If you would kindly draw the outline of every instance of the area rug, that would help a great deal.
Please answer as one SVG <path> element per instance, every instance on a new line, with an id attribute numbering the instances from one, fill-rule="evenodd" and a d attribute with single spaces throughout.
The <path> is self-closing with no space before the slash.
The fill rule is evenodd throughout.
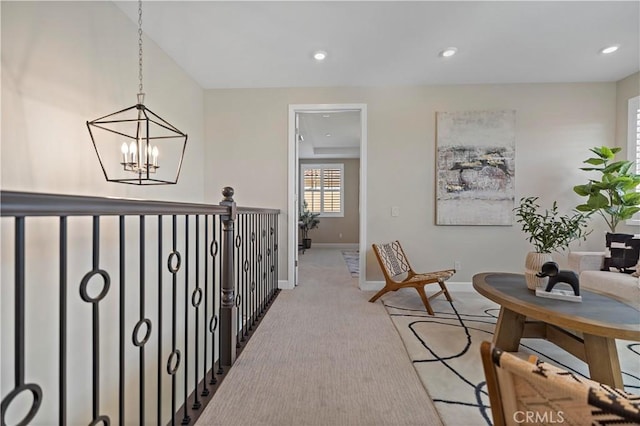
<path id="1" fill-rule="evenodd" d="M 359 250 L 343 250 L 342 253 L 344 259 L 348 269 L 352 277 L 359 277 Z"/>
<path id="2" fill-rule="evenodd" d="M 442 296 L 431 301 L 436 316 L 429 316 L 414 289 L 405 289 L 385 295 L 383 302 L 406 347 L 409 356 L 419 376 L 432 399 L 445 425 L 492 425 L 491 412 L 480 355 L 480 345 L 483 340 L 491 341 L 499 310 L 497 305 L 473 291 L 454 291 L 449 287 L 454 302 L 449 302 Z M 532 354 L 559 367 L 588 377 L 588 368 L 585 363 L 552 344 L 541 339 L 522 339 L 518 355 L 525 358 Z M 636 394 L 640 393 L 640 342 L 617 341 L 618 352 L 626 391 Z"/>

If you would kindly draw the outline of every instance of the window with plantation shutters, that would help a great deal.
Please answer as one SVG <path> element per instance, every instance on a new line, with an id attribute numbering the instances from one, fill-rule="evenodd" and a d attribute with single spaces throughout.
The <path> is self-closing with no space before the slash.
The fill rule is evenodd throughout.
<path id="1" fill-rule="evenodd" d="M 322 216 L 344 216 L 344 165 L 340 163 L 334 164 L 305 164 L 301 165 L 301 172 L 302 200 L 306 201 L 309 210 Z"/>
<path id="2" fill-rule="evenodd" d="M 635 163 L 635 173 L 640 175 L 640 96 L 629 99 L 628 107 L 628 150 L 627 148 L 628 156 L 628 160 Z M 629 225 L 636 225 L 640 224 L 640 212 L 627 222 Z M 637 190 L 640 191 L 640 186 Z"/>

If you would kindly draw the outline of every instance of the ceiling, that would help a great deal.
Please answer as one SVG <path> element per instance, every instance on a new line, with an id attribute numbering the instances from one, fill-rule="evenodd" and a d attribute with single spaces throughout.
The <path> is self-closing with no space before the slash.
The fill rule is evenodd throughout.
<path id="1" fill-rule="evenodd" d="M 306 159 L 352 158 L 360 158 L 361 129 L 360 122 L 360 111 L 343 111 L 309 112 L 298 113 L 298 126 L 299 158 Z"/>
<path id="2" fill-rule="evenodd" d="M 464 84 L 576 82 L 616 82 L 640 69 L 640 1 L 388 1 L 227 1 L 161 1 L 145 0 L 143 4 L 143 31 L 205 89 L 274 87 L 391 86 Z M 114 2 L 136 25 L 138 20 L 137 1 Z M 452 46 L 458 49 L 457 54 L 449 59 L 438 56 L 443 49 Z M 620 44 L 619 50 L 611 55 L 602 55 L 599 50 L 613 44 Z M 311 58 L 315 50 L 324 50 L 329 54 L 322 63 Z M 338 130 L 326 131 L 338 140 Z"/>

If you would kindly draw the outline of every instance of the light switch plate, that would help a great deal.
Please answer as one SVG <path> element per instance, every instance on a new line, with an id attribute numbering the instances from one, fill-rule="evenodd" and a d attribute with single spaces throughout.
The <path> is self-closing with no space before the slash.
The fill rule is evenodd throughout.
<path id="1" fill-rule="evenodd" d="M 394 217 L 398 217 L 400 214 L 400 210 L 398 206 L 392 206 L 391 209 L 391 216 Z"/>

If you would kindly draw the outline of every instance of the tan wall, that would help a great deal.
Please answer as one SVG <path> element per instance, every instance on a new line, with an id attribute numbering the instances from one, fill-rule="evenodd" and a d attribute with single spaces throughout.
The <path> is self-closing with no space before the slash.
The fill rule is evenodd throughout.
<path id="1" fill-rule="evenodd" d="M 531 248 L 519 226 L 435 226 L 435 112 L 493 109 L 516 109 L 516 200 L 523 196 L 536 195 L 545 207 L 558 200 L 560 209 L 567 212 L 581 201 L 571 188 L 584 180 L 584 172 L 579 170 L 591 147 L 614 141 L 616 124 L 616 83 L 607 83 L 475 85 L 369 88 L 292 88 L 207 90 L 205 96 L 207 148 L 206 186 L 215 188 L 232 180 L 242 204 L 265 205 L 282 209 L 280 248 L 286 248 L 288 160 L 288 108 L 290 104 L 367 103 L 367 197 L 366 214 L 367 248 L 373 242 L 401 239 L 417 269 L 449 267 L 458 259 L 462 267 L 453 281 L 470 281 L 473 274 L 483 271 L 522 271 L 525 254 Z M 587 250 L 601 250 L 604 227 L 595 219 L 591 222 L 595 231 L 586 243 L 574 243 L 572 247 Z M 367 250 L 366 280 L 378 280 L 382 278 L 372 253 Z M 286 251 L 281 252 L 281 279 L 286 279 Z M 391 206 L 400 207 L 400 217 L 390 217 Z M 224 156 L 219 156 L 218 148 L 224 146 Z M 238 169 L 252 172 L 239 175 Z M 566 261 L 565 256 L 557 256 L 560 262 Z"/>
<path id="2" fill-rule="evenodd" d="M 639 95 L 640 95 L 640 71 L 618 82 L 616 86 L 617 90 L 616 101 L 616 146 L 622 147 L 622 151 L 618 155 L 619 159 L 627 158 L 628 116 L 628 100 Z M 636 226 L 621 224 L 617 229 L 618 232 L 640 234 L 640 229 Z"/>
<path id="3" fill-rule="evenodd" d="M 112 2 L 2 2 L 1 8 L 2 69 L 1 162 L 2 190 L 9 190 L 202 202 L 204 191 L 204 91 L 171 59 L 149 39 L 144 39 L 144 89 L 147 93 L 146 106 L 189 135 L 181 176 L 177 185 L 142 187 L 105 182 L 85 122 L 136 104 L 138 65 L 137 25 L 126 17 Z M 53 425 L 58 417 L 58 325 L 59 311 L 58 256 L 59 220 L 44 218 L 27 218 L 26 323 L 26 365 L 27 383 L 34 379 L 43 388 L 42 404 L 33 423 Z M 68 378 L 69 424 L 86 424 L 91 417 L 91 307 L 77 295 L 82 277 L 92 268 L 90 218 L 69 218 L 68 242 Z M 116 418 L 118 406 L 117 396 L 118 372 L 118 238 L 117 217 L 101 218 L 100 267 L 111 274 L 111 288 L 100 305 L 101 335 L 100 343 L 101 389 L 100 413 Z M 14 386 L 13 335 L 14 320 L 13 273 L 13 224 L 11 218 L 2 219 L 0 323 L 2 337 L 0 387 L 4 398 Z M 127 218 L 126 253 L 131 260 L 126 269 L 126 330 L 132 331 L 139 316 L 138 217 Z M 152 336 L 146 346 L 148 353 L 157 351 L 157 308 L 152 291 L 147 287 L 146 315 L 154 324 Z M 20 396 L 10 410 L 9 424 L 15 424 L 27 412 L 31 402 Z M 127 366 L 138 366 L 139 350 L 129 343 L 124 350 Z M 137 413 L 138 400 L 130 391 L 124 404 L 126 413 Z M 170 393 L 164 392 L 162 424 L 167 422 L 171 405 Z M 137 373 L 127 375 L 125 385 L 129 389 L 138 389 Z M 155 268 L 148 268 L 146 283 L 157 282 Z M 147 236 L 153 238 L 154 218 L 148 218 Z M 146 371 L 155 371 L 154 358 L 147 356 Z M 163 342 L 171 342 L 171 328 L 165 326 Z M 157 380 L 147 373 L 147 388 L 156 387 Z M 178 332 L 177 347 L 184 347 L 184 334 Z M 164 390 L 170 388 L 170 377 L 162 378 Z M 147 413 L 148 422 L 155 422 L 155 411 Z M 178 315 L 184 315 L 183 304 L 177 304 Z M 153 250 L 147 250 L 148 265 L 154 264 L 150 256 Z M 183 369 L 179 370 L 179 380 L 184 381 Z"/>
<path id="4" fill-rule="evenodd" d="M 138 61 L 137 26 L 110 2 L 46 2 L 1 2 L 2 14 L 2 85 L 1 176 L 3 189 L 87 195 L 127 197 L 162 200 L 203 202 L 204 184 L 203 177 L 204 161 L 203 90 L 171 59 L 148 38 L 144 37 L 144 87 L 147 107 L 187 134 L 189 138 L 180 179 L 176 185 L 143 187 L 106 182 L 89 136 L 85 122 L 134 105 L 138 88 Z"/>
<path id="5" fill-rule="evenodd" d="M 359 206 L 360 162 L 356 159 L 351 159 L 333 160 L 323 159 L 321 160 L 300 160 L 300 164 L 319 163 L 325 164 L 334 163 L 343 163 L 345 181 L 344 185 L 345 193 L 344 198 L 345 212 L 344 217 L 320 217 L 319 227 L 309 232 L 310 237 L 314 243 L 328 243 L 351 244 L 359 242 Z"/>

